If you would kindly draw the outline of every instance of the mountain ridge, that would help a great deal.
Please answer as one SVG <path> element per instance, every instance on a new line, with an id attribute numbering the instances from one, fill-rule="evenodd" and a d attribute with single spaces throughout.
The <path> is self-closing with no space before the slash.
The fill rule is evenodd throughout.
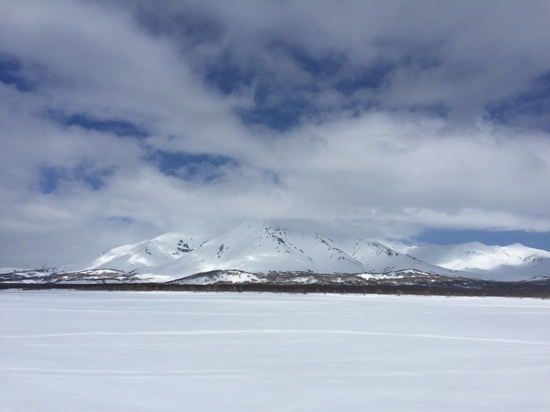
<path id="1" fill-rule="evenodd" d="M 50 273 L 56 275 L 55 279 L 76 279 L 79 272 L 87 277 L 96 276 L 104 280 L 109 276 L 121 280 L 126 273 L 132 281 L 142 280 L 164 282 L 216 271 L 237 271 L 250 274 L 249 279 L 268 279 L 257 274 L 282 273 L 311 273 L 329 275 L 354 274 L 365 274 L 369 277 L 410 270 L 414 272 L 440 276 L 472 278 L 487 280 L 525 280 L 536 277 L 550 276 L 550 252 L 531 248 L 518 244 L 507 246 L 489 246 L 474 242 L 457 245 L 436 245 L 391 247 L 380 241 L 357 237 L 351 242 L 334 240 L 317 232 L 303 229 L 293 231 L 281 226 L 259 221 L 247 221 L 213 238 L 184 232 L 169 232 L 151 239 L 114 248 L 81 265 L 70 265 L 60 270 L 54 268 Z M 20 279 L 31 279 L 21 270 L 11 270 Z M 42 270 L 36 274 L 46 273 Z"/>

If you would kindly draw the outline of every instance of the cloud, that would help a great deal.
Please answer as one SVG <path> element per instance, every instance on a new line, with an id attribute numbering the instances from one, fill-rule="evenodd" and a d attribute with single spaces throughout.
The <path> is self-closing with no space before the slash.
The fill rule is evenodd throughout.
<path id="1" fill-rule="evenodd" d="M 47 5 L 40 1 L 4 1 L 0 6 L 0 162 L 0 240 L 3 246 L 0 265 L 57 264 L 85 258 L 121 243 L 135 241 L 170 230 L 217 232 L 248 218 L 267 218 L 290 223 L 310 222 L 333 232 L 353 231 L 369 237 L 410 238 L 427 229 L 521 230 L 550 233 L 550 151 L 547 109 L 550 56 L 542 46 L 550 33 L 545 17 L 550 10 L 546 1 L 531 1 L 528 5 L 511 2 L 377 2 L 293 1 L 167 2 L 59 0 Z"/>

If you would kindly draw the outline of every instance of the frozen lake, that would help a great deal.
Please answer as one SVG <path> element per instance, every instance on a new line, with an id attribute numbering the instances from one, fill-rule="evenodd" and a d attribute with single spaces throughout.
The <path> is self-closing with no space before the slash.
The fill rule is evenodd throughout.
<path id="1" fill-rule="evenodd" d="M 0 411 L 414 411 L 550 411 L 550 301 L 528 299 L 321 295 L 299 295 L 163 292 L 1 291 L 0 296 Z"/>

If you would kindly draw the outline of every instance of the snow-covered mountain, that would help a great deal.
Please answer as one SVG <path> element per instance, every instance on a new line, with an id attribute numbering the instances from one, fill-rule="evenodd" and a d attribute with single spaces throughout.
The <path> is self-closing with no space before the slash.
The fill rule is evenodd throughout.
<path id="1" fill-rule="evenodd" d="M 249 272 L 294 271 L 325 273 L 355 273 L 367 271 L 363 264 L 341 250 L 329 239 L 319 234 L 296 233 L 276 226 L 272 226 L 259 222 L 247 222 L 225 233 L 206 242 L 199 248 L 169 263 L 143 269 L 143 272 L 180 277 L 196 273 L 222 269 L 237 269 Z"/>
<path id="2" fill-rule="evenodd" d="M 102 254 L 91 262 L 78 269 L 115 268 L 121 270 L 130 270 L 153 266 L 159 266 L 168 263 L 194 251 L 204 243 L 204 239 L 198 236 L 190 235 L 180 232 L 169 232 L 155 238 L 132 244 L 117 247 Z"/>
<path id="3" fill-rule="evenodd" d="M 245 223 L 205 242 L 199 237 L 176 232 L 169 233 L 150 240 L 115 248 L 101 255 L 82 269 L 90 270 L 107 268 L 120 270 L 133 271 L 147 280 L 158 280 L 177 279 L 195 274 L 219 270 L 239 270 L 248 273 L 295 272 L 332 274 L 369 273 L 386 273 L 404 270 L 412 270 L 449 276 L 453 276 L 455 271 L 435 266 L 403 253 L 399 253 L 379 242 L 357 238 L 352 244 L 346 243 L 339 244 L 331 239 L 315 232 L 302 231 L 293 231 L 263 222 L 243 222 Z"/>
<path id="4" fill-rule="evenodd" d="M 514 244 L 506 246 L 488 246 L 478 242 L 472 242 L 463 244 L 449 245 L 431 245 L 406 247 L 404 251 L 408 254 L 416 258 L 447 269 L 470 272 L 483 279 L 506 280 L 513 280 L 524 279 L 541 276 L 550 276 L 550 252 L 532 248 L 519 244 Z"/>
<path id="5" fill-rule="evenodd" d="M 168 281 L 216 271 L 236 271 L 247 275 L 230 275 L 236 279 L 272 279 L 258 274 L 271 275 L 277 273 L 303 273 L 306 280 L 307 274 L 351 274 L 382 275 L 405 271 L 435 275 L 493 280 L 525 280 L 537 277 L 550 277 L 550 252 L 530 248 L 517 244 L 504 247 L 498 246 L 488 246 L 478 243 L 444 246 L 415 246 L 397 245 L 392 247 L 382 242 L 359 238 L 349 241 L 335 241 L 318 233 L 305 230 L 290 230 L 263 222 L 245 222 L 239 226 L 211 239 L 182 232 L 171 232 L 152 239 L 115 248 L 102 254 L 88 263 L 49 271 L 42 269 L 41 273 L 44 280 L 53 279 L 72 282 L 81 273 L 90 278 L 95 276 L 102 281 L 127 279 L 133 281 Z M 34 276 L 30 272 L 13 270 L 2 277 L 27 280 Z"/>
<path id="6" fill-rule="evenodd" d="M 351 255 L 365 266 L 368 272 L 383 273 L 387 273 L 393 271 L 412 269 L 429 273 L 436 273 L 446 275 L 454 275 L 454 270 L 451 268 L 445 268 L 434 265 L 405 253 L 400 253 L 393 249 L 379 242 L 365 239 L 358 239 L 350 249 Z"/>

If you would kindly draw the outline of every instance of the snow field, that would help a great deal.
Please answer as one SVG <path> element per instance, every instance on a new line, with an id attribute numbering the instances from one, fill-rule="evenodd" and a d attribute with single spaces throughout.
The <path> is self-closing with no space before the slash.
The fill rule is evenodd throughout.
<path id="1" fill-rule="evenodd" d="M 550 411 L 550 327 L 550 301 L 528 299 L 326 295 L 304 295 L 144 292 L 1 291 L 0 296 L 0 411 L 324 411 L 465 411 Z"/>

